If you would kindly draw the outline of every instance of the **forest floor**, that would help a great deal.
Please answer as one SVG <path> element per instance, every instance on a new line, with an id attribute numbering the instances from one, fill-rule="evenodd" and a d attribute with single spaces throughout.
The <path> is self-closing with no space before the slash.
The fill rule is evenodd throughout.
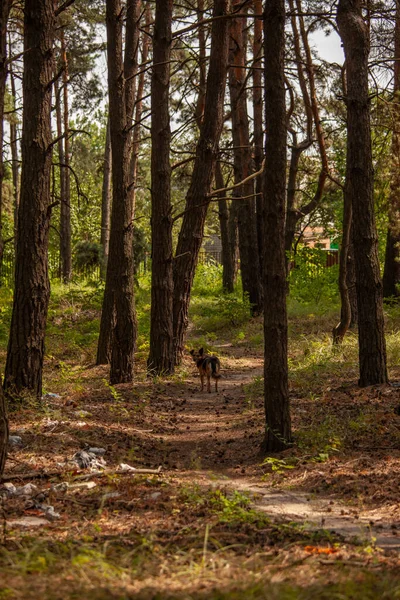
<path id="1" fill-rule="evenodd" d="M 282 600 L 400 598 L 400 387 L 396 386 L 400 373 L 392 357 L 391 385 L 357 388 L 353 339 L 338 356 L 316 344 L 311 325 L 293 323 L 290 334 L 296 335 L 296 327 L 309 333 L 290 354 L 291 379 L 290 386 L 294 446 L 279 455 L 261 458 L 260 447 L 263 436 L 262 347 L 259 336 L 261 321 L 253 321 L 250 329 L 233 340 L 216 336 L 208 346 L 221 357 L 222 373 L 218 393 L 200 392 L 198 373 L 189 353 L 174 377 L 147 379 L 144 356 L 139 351 L 135 384 L 111 386 L 107 383 L 108 368 L 91 365 L 87 355 L 63 361 L 49 355 L 46 362 L 47 393 L 39 407 L 32 402 L 10 415 L 11 436 L 19 436 L 11 447 L 5 473 L 0 536 L 0 598 L 57 600 L 73 598 L 108 599 L 255 599 Z M 74 454 L 92 447 L 104 449 L 103 463 L 79 468 Z M 192 344 L 197 348 L 204 339 L 192 333 Z M 64 328 L 65 322 L 53 315 L 54 326 Z"/>
<path id="2" fill-rule="evenodd" d="M 260 352 L 249 351 L 245 345 L 220 344 L 222 377 L 218 393 L 201 393 L 194 363 L 186 357 L 181 377 L 153 380 L 142 378 L 133 385 L 108 386 L 106 367 L 75 367 L 67 376 L 75 380 L 75 391 L 62 391 L 59 397 L 47 396 L 39 414 L 35 406 L 11 415 L 11 434 L 21 436 L 22 444 L 11 448 L 5 476 L 17 487 L 32 483 L 38 488 L 24 496 L 4 498 L 0 598 L 73 598 L 83 594 L 91 598 L 330 598 L 398 597 L 400 590 L 399 558 L 400 544 L 400 416 L 395 412 L 400 404 L 400 388 L 384 385 L 361 390 L 352 382 L 332 382 L 313 394 L 292 392 L 293 432 L 302 432 L 293 448 L 264 462 L 258 453 L 262 439 L 263 414 L 261 389 L 262 359 Z M 81 469 L 72 461 L 75 452 L 88 447 L 104 447 L 105 468 Z M 138 468 L 161 469 L 161 473 L 120 472 L 122 462 Z M 44 518 L 45 506 L 52 505 L 59 518 Z M 67 481 L 69 488 L 54 486 Z M 361 584 L 362 596 L 354 595 Z"/>

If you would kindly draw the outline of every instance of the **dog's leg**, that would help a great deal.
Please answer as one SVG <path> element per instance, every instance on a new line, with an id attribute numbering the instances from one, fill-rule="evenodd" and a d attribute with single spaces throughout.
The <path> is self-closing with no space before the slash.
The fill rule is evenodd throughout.
<path id="1" fill-rule="evenodd" d="M 202 371 L 198 372 L 200 373 L 201 383 L 201 392 L 203 391 L 204 387 L 204 375 Z"/>

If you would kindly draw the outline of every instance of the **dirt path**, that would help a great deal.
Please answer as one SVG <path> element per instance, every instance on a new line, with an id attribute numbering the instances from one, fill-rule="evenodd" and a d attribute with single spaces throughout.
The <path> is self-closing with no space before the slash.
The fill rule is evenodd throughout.
<path id="1" fill-rule="evenodd" d="M 167 450 L 166 464 L 173 469 L 182 470 L 188 475 L 194 471 L 195 476 L 206 475 L 205 480 L 253 495 L 254 506 L 274 518 L 285 518 L 303 524 L 307 530 L 323 529 L 337 533 L 348 540 L 356 538 L 368 544 L 395 551 L 400 551 L 400 536 L 396 535 L 400 527 L 400 522 L 387 515 L 384 508 L 364 510 L 354 508 L 349 501 L 345 501 L 332 494 L 317 495 L 285 487 L 279 489 L 261 480 L 259 449 L 262 438 L 262 409 L 252 406 L 248 389 L 254 379 L 262 375 L 262 360 L 253 358 L 241 359 L 240 366 L 225 371 L 218 394 L 199 393 L 199 380 L 194 374 L 188 381 L 188 388 L 179 404 L 174 407 L 173 426 L 170 432 L 163 434 L 162 438 Z"/>

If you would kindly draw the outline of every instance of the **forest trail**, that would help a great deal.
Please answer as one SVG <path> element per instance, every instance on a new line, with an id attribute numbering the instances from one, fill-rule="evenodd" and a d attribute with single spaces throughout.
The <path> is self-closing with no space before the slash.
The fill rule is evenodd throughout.
<path id="1" fill-rule="evenodd" d="M 399 520 L 388 515 L 384 506 L 374 509 L 352 505 L 352 498 L 342 499 L 334 494 L 317 494 L 294 489 L 290 485 L 277 486 L 261 476 L 259 449 L 262 438 L 263 411 L 254 407 L 249 396 L 252 383 L 262 376 L 262 359 L 241 358 L 239 368 L 224 370 L 218 393 L 199 392 L 200 378 L 194 375 L 189 379 L 184 401 L 175 412 L 173 432 L 162 435 L 167 448 L 167 462 L 172 468 L 185 471 L 187 477 L 203 475 L 213 485 L 223 486 L 250 495 L 254 508 L 268 514 L 272 519 L 287 520 L 301 524 L 308 531 L 324 530 L 334 532 L 346 540 L 358 540 L 365 544 L 388 550 L 400 551 Z M 318 474 L 323 477 L 322 465 L 315 465 Z"/>

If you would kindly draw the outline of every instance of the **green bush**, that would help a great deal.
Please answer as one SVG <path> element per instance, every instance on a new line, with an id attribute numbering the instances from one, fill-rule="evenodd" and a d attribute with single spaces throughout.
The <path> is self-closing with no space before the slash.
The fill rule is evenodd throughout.
<path id="1" fill-rule="evenodd" d="M 298 250 L 294 260 L 294 266 L 289 275 L 290 293 L 291 298 L 303 303 L 312 303 L 316 305 L 325 304 L 330 304 L 337 301 L 338 297 L 338 280 L 339 266 L 335 265 L 330 267 L 326 267 L 326 263 L 327 255 L 326 251 L 316 248 L 303 247 Z"/>

